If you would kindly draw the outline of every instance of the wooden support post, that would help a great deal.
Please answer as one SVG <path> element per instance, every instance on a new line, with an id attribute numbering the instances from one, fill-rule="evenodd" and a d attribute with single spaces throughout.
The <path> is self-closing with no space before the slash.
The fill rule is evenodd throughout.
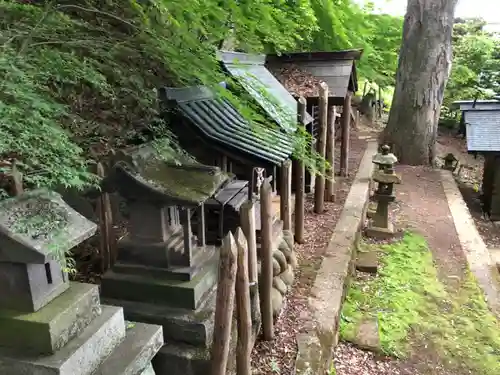
<path id="1" fill-rule="evenodd" d="M 236 352 L 237 375 L 251 375 L 252 330 L 251 308 L 249 282 L 247 241 L 241 228 L 237 228 L 235 236 L 238 251 L 237 260 L 236 295 L 237 317 L 237 324 L 238 338 Z"/>
<path id="2" fill-rule="evenodd" d="M 98 199 L 97 204 L 97 215 L 99 219 L 100 233 L 100 244 L 101 266 L 101 272 L 103 273 L 109 269 L 114 263 L 116 259 L 116 246 L 113 228 L 113 223 L 111 206 L 109 194 L 105 192 L 103 192 Z M 97 175 L 102 178 L 104 178 L 106 173 L 104 166 L 100 161 L 97 165 Z"/>
<path id="3" fill-rule="evenodd" d="M 17 166 L 18 162 L 19 161 L 15 160 L 12 163 L 11 176 L 13 191 L 13 195 L 18 196 L 24 193 L 24 190 L 23 175 L 21 171 L 20 172 Z"/>
<path id="4" fill-rule="evenodd" d="M 222 155 L 221 158 L 221 167 L 222 171 L 227 172 L 228 172 L 228 159 L 226 155 Z"/>
<path id="5" fill-rule="evenodd" d="M 198 207 L 197 211 L 198 215 L 198 220 L 197 224 L 198 228 L 197 233 L 198 246 L 203 247 L 205 246 L 206 242 L 206 232 L 205 219 L 205 215 L 204 204 L 203 203 Z"/>
<path id="6" fill-rule="evenodd" d="M 350 132 L 350 113 L 351 101 L 352 97 L 351 92 L 347 92 L 344 103 L 342 115 L 341 119 L 342 129 L 341 147 L 340 154 L 340 176 L 347 177 L 349 172 L 348 168 L 349 154 Z"/>
<path id="7" fill-rule="evenodd" d="M 301 160 L 295 160 L 295 167 L 296 184 L 295 191 L 295 205 L 294 216 L 295 220 L 294 227 L 295 234 L 294 232 L 295 241 L 300 244 L 304 243 L 304 210 L 305 194 L 305 171 L 304 162 Z M 307 103 L 305 98 L 300 97 L 298 101 L 298 124 L 302 123 L 306 115 L 306 107 Z"/>
<path id="8" fill-rule="evenodd" d="M 220 250 L 219 271 L 214 322 L 215 330 L 214 328 L 211 363 L 211 375 L 225 375 L 228 361 L 232 324 L 232 320 L 234 308 L 236 276 L 237 270 L 237 247 L 233 235 L 229 233 L 224 239 Z"/>
<path id="9" fill-rule="evenodd" d="M 288 231 L 292 229 L 292 222 L 291 199 L 291 188 L 292 168 L 292 164 L 290 160 L 286 160 L 283 164 L 281 170 L 280 209 L 280 217 L 283 222 L 283 230 L 288 230 Z"/>
<path id="10" fill-rule="evenodd" d="M 188 208 L 183 208 L 181 211 L 181 225 L 183 226 L 184 252 L 182 258 L 183 265 L 186 266 L 191 265 L 192 256 L 193 248 L 192 238 L 191 221 L 191 210 Z"/>
<path id="11" fill-rule="evenodd" d="M 240 208 L 240 221 L 242 229 L 247 241 L 248 249 L 248 270 L 250 283 L 253 285 L 256 285 L 258 281 L 257 254 L 256 226 L 255 219 L 255 205 L 253 201 L 246 201 Z"/>
<path id="12" fill-rule="evenodd" d="M 261 263 L 261 279 L 259 285 L 262 321 L 263 335 L 264 340 L 268 341 L 274 338 L 273 318 L 271 292 L 273 276 L 272 222 L 272 187 L 268 179 L 265 179 L 260 189 L 261 209 L 261 247 L 260 251 Z"/>
<path id="13" fill-rule="evenodd" d="M 330 164 L 326 174 L 326 193 L 325 200 L 332 202 L 335 200 L 335 168 L 334 164 L 335 160 L 335 130 L 336 110 L 336 106 L 331 106 L 328 111 L 327 137 L 326 150 L 326 161 Z"/>
<path id="14" fill-rule="evenodd" d="M 327 133 L 328 115 L 328 86 L 322 81 L 319 86 L 319 118 L 318 122 L 320 135 L 319 137 L 318 152 L 323 159 L 325 158 Z M 315 187 L 315 194 L 314 213 L 323 213 L 324 209 L 325 185 L 325 171 L 324 162 L 322 160 L 316 176 Z"/>

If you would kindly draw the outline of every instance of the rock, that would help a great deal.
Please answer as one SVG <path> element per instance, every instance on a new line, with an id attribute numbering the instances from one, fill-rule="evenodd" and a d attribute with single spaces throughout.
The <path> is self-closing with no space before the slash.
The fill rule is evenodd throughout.
<path id="1" fill-rule="evenodd" d="M 278 316 L 283 306 L 284 299 L 280 292 L 276 289 L 272 287 L 271 292 L 272 308 L 273 312 L 273 316 L 276 317 Z"/>
<path id="2" fill-rule="evenodd" d="M 287 261 L 289 261 L 289 258 L 293 251 L 285 240 L 282 240 L 278 248 L 284 255 Z"/>
<path id="3" fill-rule="evenodd" d="M 294 274 L 293 270 L 290 265 L 287 270 L 279 275 L 280 277 L 287 286 L 291 286 L 293 284 L 294 280 Z"/>
<path id="4" fill-rule="evenodd" d="M 294 249 L 294 236 L 292 232 L 290 231 L 283 231 L 283 237 L 284 243 L 285 241 L 288 246 L 288 247 L 292 252 Z"/>
<path id="5" fill-rule="evenodd" d="M 353 339 L 353 343 L 361 349 L 376 352 L 380 352 L 381 348 L 380 344 L 380 340 L 378 328 L 378 322 L 377 318 L 370 318 L 372 319 L 367 319 L 361 322 L 360 326 L 358 327 L 358 331 L 354 340 Z"/>
<path id="6" fill-rule="evenodd" d="M 291 252 L 291 253 L 288 259 L 289 264 L 292 268 L 294 271 L 297 268 L 298 264 L 297 258 L 295 252 Z"/>
<path id="7" fill-rule="evenodd" d="M 284 272 L 288 267 L 287 259 L 286 258 L 282 251 L 281 251 L 278 249 L 273 252 L 273 256 L 275 260 L 279 263 L 280 267 L 280 273 Z"/>
<path id="8" fill-rule="evenodd" d="M 277 289 L 283 296 L 286 294 L 288 288 L 287 286 L 284 282 L 279 276 L 275 276 L 273 279 L 273 285 L 272 283 L 273 288 Z"/>
<path id="9" fill-rule="evenodd" d="M 273 257 L 272 266 L 273 264 L 273 276 L 276 276 L 280 274 L 281 272 L 281 267 L 278 261 Z"/>

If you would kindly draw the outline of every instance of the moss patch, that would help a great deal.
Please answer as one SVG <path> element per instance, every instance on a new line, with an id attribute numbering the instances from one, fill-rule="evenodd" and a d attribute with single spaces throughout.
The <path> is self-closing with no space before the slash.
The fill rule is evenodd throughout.
<path id="1" fill-rule="evenodd" d="M 340 329 L 341 338 L 348 341 L 353 340 L 361 321 L 368 317 L 378 317 L 382 349 L 386 354 L 397 357 L 409 357 L 413 355 L 412 348 L 430 347 L 437 354 L 442 365 L 454 369 L 463 368 L 477 374 L 492 375 L 500 373 L 500 324 L 493 314 L 489 311 L 483 295 L 472 274 L 468 273 L 456 292 L 449 292 L 438 279 L 430 251 L 424 238 L 408 232 L 401 241 L 394 244 L 381 246 L 373 245 L 372 250 L 379 250 L 381 254 L 381 267 L 377 276 L 369 279 L 356 277 L 350 288 L 343 308 Z"/>

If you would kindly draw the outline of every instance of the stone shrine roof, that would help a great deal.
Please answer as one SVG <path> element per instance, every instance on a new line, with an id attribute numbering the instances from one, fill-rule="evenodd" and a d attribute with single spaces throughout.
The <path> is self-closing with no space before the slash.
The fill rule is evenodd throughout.
<path id="1" fill-rule="evenodd" d="M 42 264 L 51 259 L 57 260 L 62 257 L 72 248 L 93 235 L 97 228 L 96 224 L 88 220 L 66 204 L 58 193 L 42 189 L 24 193 L 20 196 L 0 201 L 0 261 L 5 262 Z"/>
<path id="2" fill-rule="evenodd" d="M 215 194 L 231 177 L 226 173 L 222 172 L 220 168 L 194 163 L 179 165 L 159 159 L 150 159 L 149 161 L 134 165 L 122 161 L 115 164 L 112 174 L 113 184 L 123 197 L 128 199 L 150 201 L 166 205 L 197 206 L 204 202 Z"/>

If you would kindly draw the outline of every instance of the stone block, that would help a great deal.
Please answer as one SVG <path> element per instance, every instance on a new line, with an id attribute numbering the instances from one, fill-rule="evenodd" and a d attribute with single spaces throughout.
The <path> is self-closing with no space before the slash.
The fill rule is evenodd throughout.
<path id="1" fill-rule="evenodd" d="M 377 273 L 378 267 L 378 255 L 377 251 L 361 251 L 357 253 L 357 258 L 355 266 L 357 270 L 361 272 L 372 273 Z"/>
<path id="2" fill-rule="evenodd" d="M 0 295 L 0 308 L 15 310 L 22 312 L 34 312 L 40 309 L 69 288 L 67 275 L 63 274 L 61 268 L 57 262 L 50 261 L 46 263 L 37 264 L 15 263 L 0 262 Z"/>
<path id="3" fill-rule="evenodd" d="M 151 361 L 163 344 L 163 338 L 162 329 L 160 326 L 131 322 L 127 322 L 126 337 L 107 359 L 103 363 L 93 375 L 134 375 L 151 373 L 152 369 Z"/>
<path id="4" fill-rule="evenodd" d="M 396 234 L 393 224 L 389 222 L 388 226 L 387 228 L 377 227 L 370 225 L 366 228 L 365 233 L 367 237 L 373 238 L 381 240 L 385 240 L 394 238 Z"/>
<path id="5" fill-rule="evenodd" d="M 166 342 L 152 361 L 156 375 L 205 375 L 210 372 L 211 348 L 203 348 L 176 342 Z M 229 360 L 227 368 L 230 375 L 235 366 L 235 352 L 237 337 L 235 322 L 233 322 L 230 344 L 230 351 Z"/>
<path id="6" fill-rule="evenodd" d="M 380 352 L 381 348 L 377 318 L 373 318 L 371 319 L 367 319 L 361 322 L 353 342 L 355 345 L 364 350 L 367 350 L 375 352 Z"/>
<path id="7" fill-rule="evenodd" d="M 54 355 L 47 356 L 39 355 L 32 355 L 5 348 L 0 348 L 0 374 L 5 375 L 92 375 L 103 361 L 125 337 L 125 326 L 122 308 L 103 306 L 101 315 L 96 318 L 79 336 L 73 339 Z"/>
<path id="8" fill-rule="evenodd" d="M 105 303 L 123 307 L 125 316 L 128 320 L 160 325 L 163 327 L 163 332 L 166 343 L 173 340 L 189 344 L 208 348 L 212 342 L 215 307 L 215 290 L 197 310 L 192 310 L 173 308 L 163 305 L 142 302 L 108 299 L 104 299 Z"/>
<path id="9" fill-rule="evenodd" d="M 25 351 L 40 354 L 53 354 L 60 349 L 87 327 L 94 318 L 101 313 L 98 287 L 94 285 L 78 283 L 71 283 L 70 289 L 65 292 L 39 311 L 27 314 L 20 314 L 14 311 L 0 310 L 0 346 L 22 349 Z"/>
<path id="10" fill-rule="evenodd" d="M 187 281 L 182 281 L 165 278 L 159 278 L 128 274 L 117 273 L 112 270 L 107 272 L 102 279 L 101 286 L 101 294 L 104 298 L 142 302 L 148 302 L 156 304 L 162 304 L 177 308 L 196 309 L 200 306 L 205 296 L 214 288 L 217 281 L 217 264 L 214 262 L 205 267 L 193 280 Z"/>

